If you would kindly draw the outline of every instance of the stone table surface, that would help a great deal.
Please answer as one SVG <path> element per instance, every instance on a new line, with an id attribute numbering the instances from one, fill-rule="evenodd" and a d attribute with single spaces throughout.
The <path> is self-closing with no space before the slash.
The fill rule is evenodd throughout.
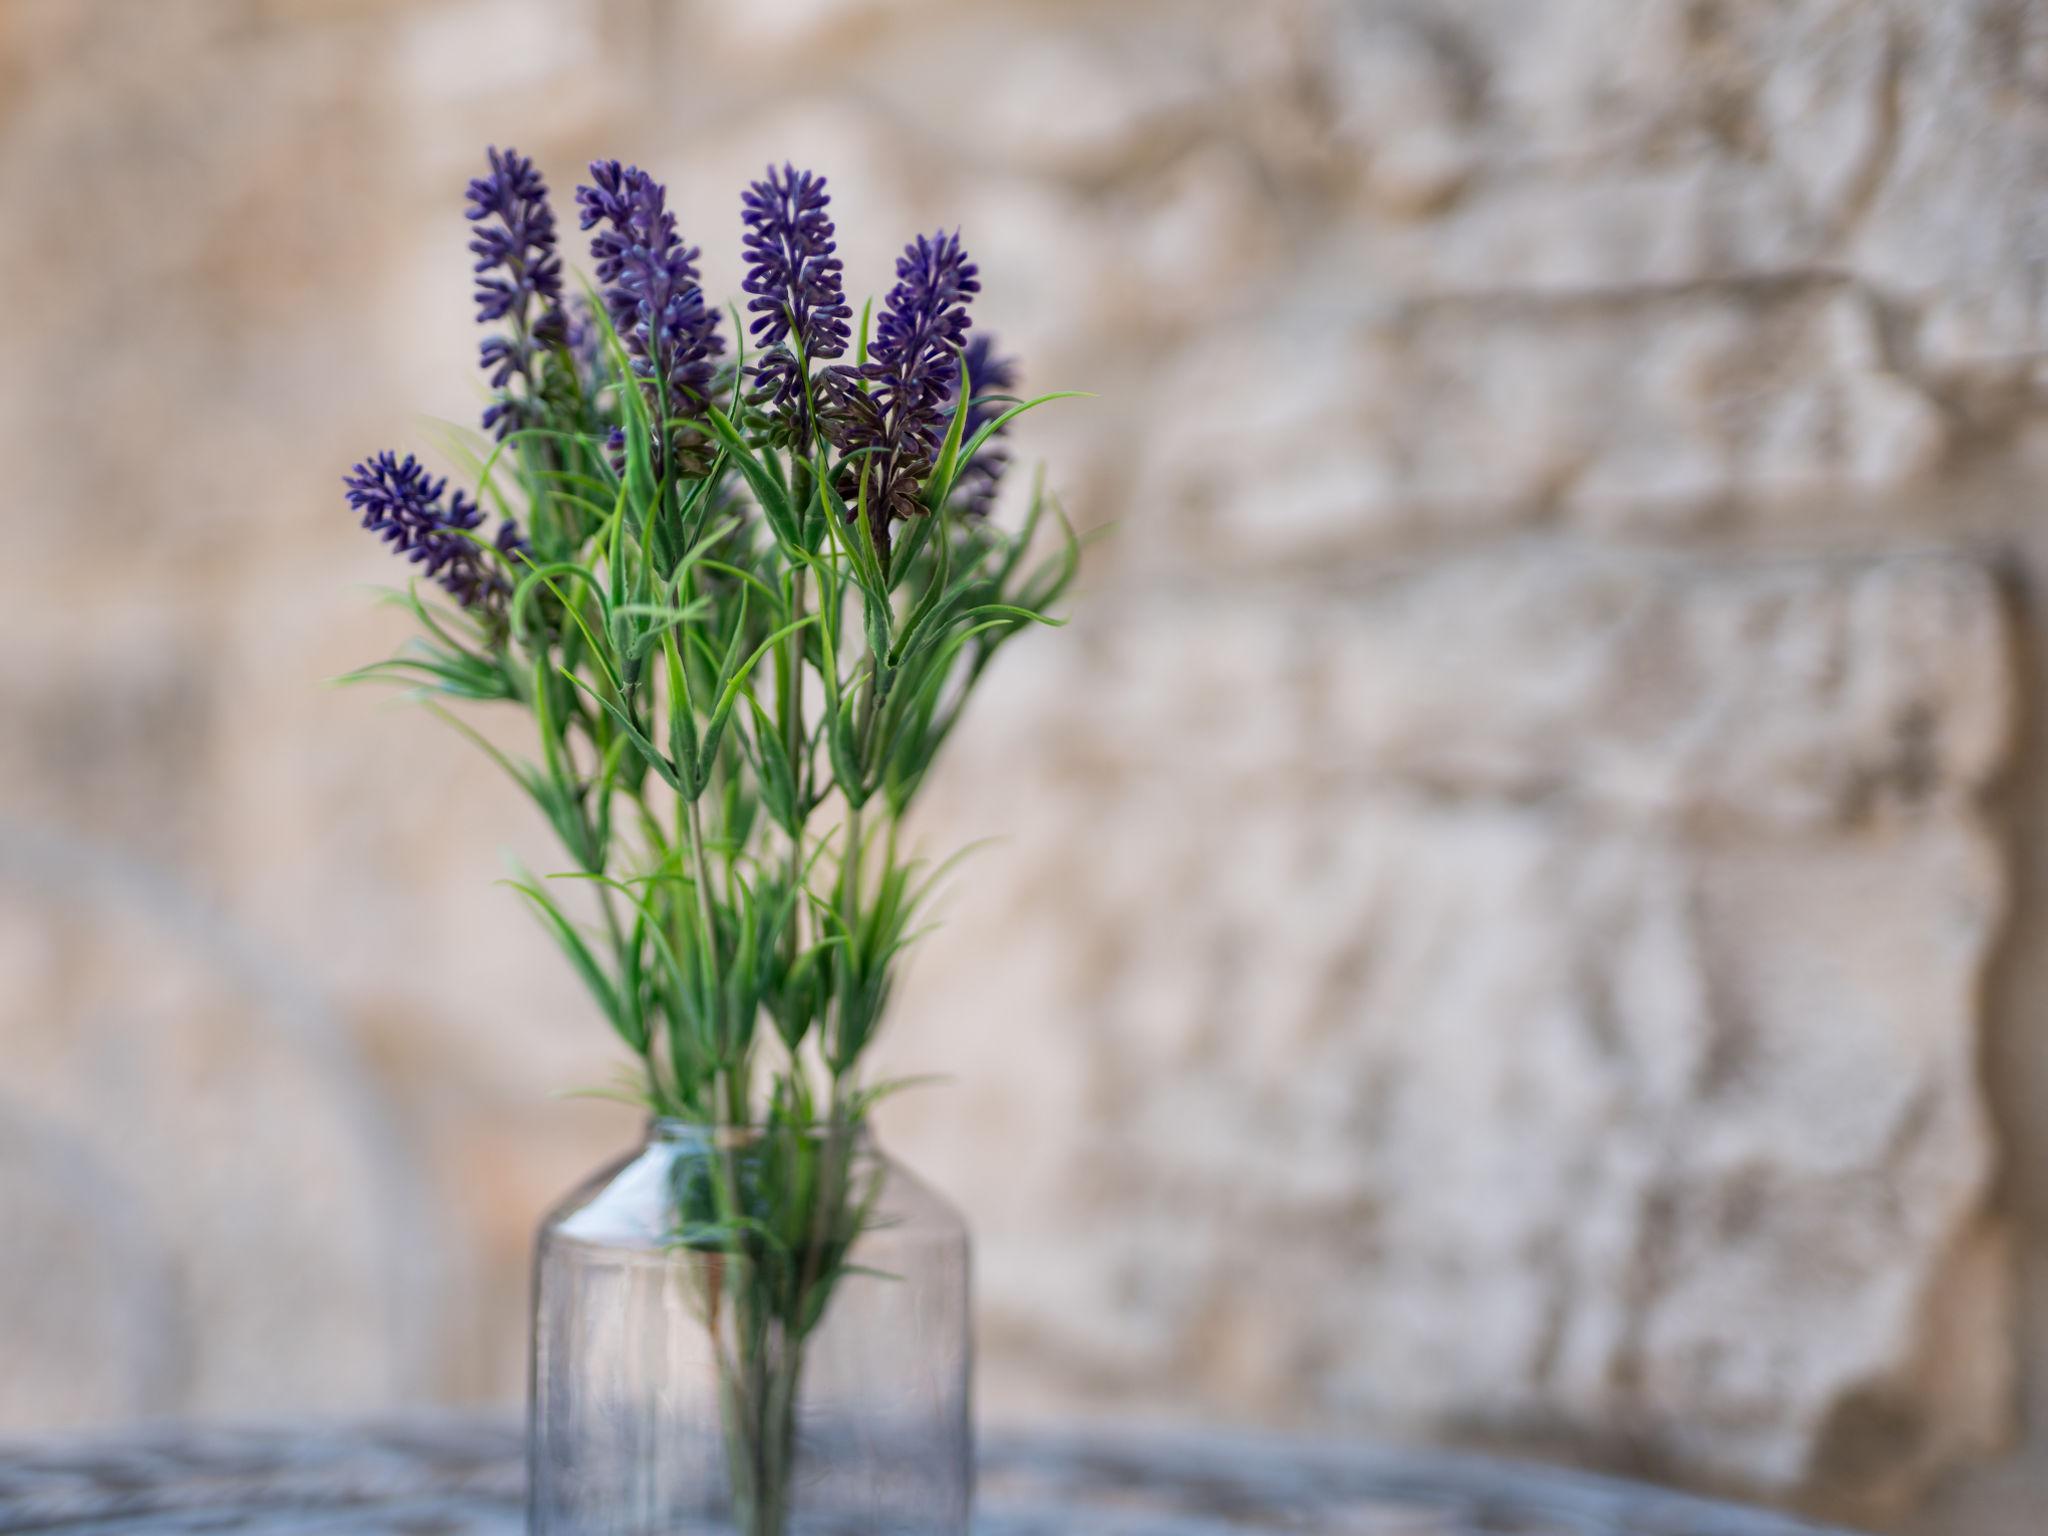
<path id="1" fill-rule="evenodd" d="M 1329 1536 L 1825 1536 L 1832 1528 L 1624 1482 L 1470 1456 L 1259 1436 L 1091 1428 L 1084 1431 L 997 1434 L 983 1444 L 978 1536 L 1212 1536 L 1249 1532 L 1314 1532 Z M 503 1417 L 432 1417 L 345 1425 L 248 1428 L 164 1426 L 117 1434 L 46 1437 L 0 1444 L 0 1531 L 142 1536 L 146 1533 L 389 1533 L 393 1536 L 507 1536 L 523 1530 L 522 1441 L 518 1425 Z"/>

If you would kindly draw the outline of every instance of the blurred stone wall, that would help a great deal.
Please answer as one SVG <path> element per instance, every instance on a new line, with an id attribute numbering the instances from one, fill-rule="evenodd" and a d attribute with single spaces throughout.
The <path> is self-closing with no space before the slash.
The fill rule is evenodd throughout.
<path id="1" fill-rule="evenodd" d="M 604 1033 L 512 898 L 490 886 L 504 848 L 547 868 L 546 840 L 513 789 L 432 720 L 321 684 L 403 632 L 355 589 L 391 573 L 339 504 L 346 463 L 476 409 L 460 190 L 488 141 L 537 153 L 563 207 L 583 161 L 612 153 L 661 171 L 716 291 L 737 290 L 737 188 L 771 156 L 830 174 L 854 291 L 878 290 L 908 233 L 957 221 L 984 268 L 982 321 L 1027 358 L 1030 385 L 1095 390 L 1019 435 L 1097 545 L 1073 628 L 1011 653 L 923 814 L 934 849 L 991 833 L 903 997 L 890 1060 L 954 1080 L 892 1107 L 891 1136 L 978 1224 L 987 1412 L 1164 1414 L 1493 1443 L 1890 1518 L 1934 1488 L 1925 1531 L 2022 1530 L 2048 1497 L 2048 858 L 2036 593 L 2048 564 L 2035 487 L 2048 453 L 2048 5 L 2006 0 L 1458 0 L 1454 3 L 835 0 L 0 0 L 0 517 L 12 565 L 0 686 L 0 1426 L 515 1398 L 529 1232 L 547 1201 L 633 1131 L 619 1110 L 549 1095 L 610 1076 Z"/>

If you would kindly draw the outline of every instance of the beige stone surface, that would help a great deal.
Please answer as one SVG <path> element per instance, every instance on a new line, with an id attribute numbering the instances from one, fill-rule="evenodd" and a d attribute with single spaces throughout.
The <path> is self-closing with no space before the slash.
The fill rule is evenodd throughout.
<path id="1" fill-rule="evenodd" d="M 2024 1530 L 2048 1447 L 2048 795 L 2041 760 L 2042 206 L 2047 7 L 2030 0 L 1445 0 L 1438 4 L 848 0 L 696 7 L 630 0 L 0 0 L 0 524 L 11 561 L 0 709 L 0 1427 L 517 1396 L 527 1234 L 544 1204 L 631 1129 L 617 1110 L 550 1097 L 613 1071 L 603 1031 L 494 875 L 550 855 L 518 793 L 431 721 L 321 684 L 401 633 L 358 589 L 391 573 L 338 503 L 347 462 L 477 408 L 460 190 L 488 141 L 536 152 L 562 203 L 587 158 L 614 153 L 662 171 L 715 289 L 737 289 L 737 186 L 771 157 L 831 175 L 853 287 L 867 292 L 914 229 L 959 222 L 984 269 L 983 320 L 1026 356 L 1029 384 L 1096 390 L 1019 435 L 1098 544 L 1073 629 L 1013 654 L 939 780 L 920 832 L 936 851 L 988 832 L 903 998 L 892 1059 L 955 1080 L 892 1107 L 890 1134 L 972 1211 L 983 1240 L 985 1407 L 996 1416 L 1099 1408 L 1491 1442 L 1853 1510 L 1952 1536 Z"/>
<path id="2" fill-rule="evenodd" d="M 1970 565 L 1933 557 L 1721 564 L 1546 552 L 1443 563 L 1283 614 L 1236 599 L 1138 602 L 1010 669 L 940 789 L 942 822 L 1011 836 L 922 962 L 895 1051 L 957 1072 L 961 1084 L 899 1111 L 983 1219 L 995 1381 L 1052 1402 L 1074 1373 L 1114 1400 L 1157 1405 L 1175 1377 L 1246 1412 L 1626 1446 L 1651 1463 L 1778 1489 L 1882 1496 L 1911 1488 L 1928 1468 L 1998 1443 L 2011 1376 L 2007 1251 L 1983 1204 L 1994 1149 L 1977 1077 L 1976 1015 L 1987 949 L 2007 911 L 1998 854 L 1969 803 L 2002 753 L 2010 685 L 1995 591 Z M 1044 1235 L 1079 1225 L 1087 1240 L 1047 1249 Z"/>

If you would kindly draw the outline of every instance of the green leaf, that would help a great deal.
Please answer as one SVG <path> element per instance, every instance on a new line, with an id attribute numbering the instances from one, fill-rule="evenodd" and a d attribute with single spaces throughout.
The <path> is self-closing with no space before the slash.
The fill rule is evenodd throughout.
<path id="1" fill-rule="evenodd" d="M 954 346 L 958 376 L 955 408 L 926 487 L 928 508 L 934 514 L 942 512 L 961 463 L 960 448 L 964 429 L 971 407 L 971 381 L 964 350 Z"/>
<path id="2" fill-rule="evenodd" d="M 727 575 L 739 581 L 744 585 L 762 594 L 776 611 L 785 611 L 786 607 L 781 595 L 771 586 L 757 575 L 740 567 L 721 561 L 707 559 L 702 562 L 705 569 Z"/>
<path id="3" fill-rule="evenodd" d="M 762 641 L 742 666 L 725 680 L 722 693 L 705 729 L 706 754 L 714 754 L 746 678 L 763 657 L 781 640 L 815 623 L 818 616 L 811 615 L 778 628 Z"/>
<path id="4" fill-rule="evenodd" d="M 620 389 L 625 445 L 625 469 L 622 500 L 643 508 L 652 507 L 660 500 L 660 488 L 653 473 L 652 425 L 644 392 L 636 381 Z M 634 378 L 615 337 L 611 344 L 618 353 L 618 364 L 629 380 Z"/>
<path id="5" fill-rule="evenodd" d="M 699 747 L 695 716 L 685 669 L 673 630 L 665 630 L 662 636 L 665 669 L 668 690 L 671 754 L 684 783 L 675 785 L 693 800 L 701 790 L 707 769 Z"/>
<path id="6" fill-rule="evenodd" d="M 1036 570 L 1023 595 L 1028 606 L 1042 610 L 1058 599 L 1069 587 L 1078 573 L 1083 542 L 1056 499 L 1049 502 L 1061 526 L 1063 537 L 1057 568 L 1051 580 L 1039 590 Z"/>
<path id="7" fill-rule="evenodd" d="M 750 739 L 744 733 L 741 739 L 754 763 L 760 782 L 762 799 L 776 823 L 794 838 L 800 837 L 808 808 L 798 804 L 795 770 L 781 733 L 749 688 L 742 691 L 756 726 Z"/>
<path id="8" fill-rule="evenodd" d="M 833 542 L 839 547 L 863 595 L 865 606 L 887 612 L 889 605 L 887 578 L 881 569 L 866 515 L 866 481 L 863 477 L 858 505 L 850 508 L 836 488 L 825 482 L 824 492 L 831 510 L 827 520 Z M 849 527 L 857 529 L 857 535 L 848 531 Z"/>
<path id="9" fill-rule="evenodd" d="M 856 699 L 852 690 L 844 694 L 840 704 L 829 711 L 826 731 L 828 752 L 837 786 L 850 807 L 860 810 L 871 792 L 858 751 L 855 717 Z"/>
<path id="10" fill-rule="evenodd" d="M 609 662 L 605 649 L 583 619 L 580 609 L 570 604 L 561 589 L 555 586 L 553 578 L 558 575 L 575 577 L 603 601 L 603 589 L 592 573 L 580 566 L 565 562 L 533 568 L 528 581 L 522 583 L 513 600 L 512 611 L 516 622 L 522 606 L 521 600 L 531 589 L 531 582 L 538 582 L 554 596 L 574 623 L 589 647 L 592 658 L 602 670 L 606 681 L 616 690 L 621 687 L 619 675 Z"/>
<path id="11" fill-rule="evenodd" d="M 643 1006 L 642 987 L 642 964 L 647 931 L 647 918 L 643 910 L 636 917 L 631 937 L 624 950 L 618 994 L 620 1002 L 620 1029 L 630 1047 L 638 1054 L 645 1056 L 649 1039 Z"/>
<path id="12" fill-rule="evenodd" d="M 673 788 L 681 790 L 683 786 L 675 766 L 620 707 L 576 674 L 561 668 L 559 673 L 597 702 L 624 732 L 627 738 L 651 767 Z"/>
<path id="13" fill-rule="evenodd" d="M 707 405 L 706 412 L 714 433 L 754 492 L 778 541 L 785 546 L 799 546 L 801 542 L 786 490 L 741 435 L 729 417 L 715 405 Z"/>
<path id="14" fill-rule="evenodd" d="M 960 471 L 976 457 L 994 434 L 1020 416 L 1047 403 L 1067 398 L 1094 398 L 1086 391 L 1058 391 L 1039 396 L 1014 406 L 983 424 L 950 464 L 945 464 L 943 477 L 935 470 L 924 488 L 927 505 L 935 509 L 944 505 L 957 482 Z M 959 392 L 964 399 L 965 387 Z"/>
<path id="15" fill-rule="evenodd" d="M 713 606 L 708 599 L 696 599 L 680 607 L 670 607 L 662 604 L 630 603 L 621 604 L 611 611 L 615 619 L 639 618 L 659 621 L 645 626 L 635 626 L 633 635 L 628 645 L 622 648 L 631 659 L 638 660 L 659 641 L 662 635 L 680 625 L 703 617 Z"/>
<path id="16" fill-rule="evenodd" d="M 373 663 L 330 680 L 337 687 L 369 682 L 380 682 L 424 689 L 458 699 L 477 702 L 497 702 L 516 697 L 499 667 L 477 661 L 444 661 L 436 658 L 399 656 Z"/>

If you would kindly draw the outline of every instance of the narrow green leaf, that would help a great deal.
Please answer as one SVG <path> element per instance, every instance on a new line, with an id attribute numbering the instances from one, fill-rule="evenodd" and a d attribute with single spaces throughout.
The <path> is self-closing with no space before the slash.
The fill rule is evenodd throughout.
<path id="1" fill-rule="evenodd" d="M 594 699 L 625 733 L 628 739 L 649 765 L 673 788 L 682 790 L 682 783 L 673 764 L 624 711 L 580 677 L 566 669 L 560 669 L 560 673 L 576 687 Z"/>
<path id="2" fill-rule="evenodd" d="M 800 545 L 786 491 L 740 434 L 730 418 L 715 405 L 706 405 L 707 417 L 715 434 L 754 492 L 777 539 L 786 546 Z"/>
<path id="3" fill-rule="evenodd" d="M 708 770 L 699 748 L 694 709 L 688 685 L 686 672 L 673 630 L 665 630 L 662 639 L 668 696 L 671 753 L 683 782 L 675 786 L 694 799 Z"/>
<path id="4" fill-rule="evenodd" d="M 962 462 L 960 449 L 965 424 L 971 409 L 971 381 L 964 350 L 954 346 L 958 378 L 955 407 L 926 488 L 928 509 L 934 514 L 942 512 Z"/>
<path id="5" fill-rule="evenodd" d="M 993 435 L 1017 418 L 1045 404 L 1067 398 L 1094 398 L 1089 391 L 1058 391 L 1036 397 L 1012 407 L 982 425 L 960 453 L 958 467 L 972 462 Z M 941 496 L 949 496 L 955 481 L 948 481 L 941 489 Z"/>
<path id="6" fill-rule="evenodd" d="M 803 619 L 784 625 L 765 638 L 743 664 L 725 681 L 723 690 L 706 728 L 706 753 L 715 753 L 719 736 L 723 731 L 746 678 L 763 657 L 781 640 L 817 622 L 817 615 L 808 615 Z"/>

